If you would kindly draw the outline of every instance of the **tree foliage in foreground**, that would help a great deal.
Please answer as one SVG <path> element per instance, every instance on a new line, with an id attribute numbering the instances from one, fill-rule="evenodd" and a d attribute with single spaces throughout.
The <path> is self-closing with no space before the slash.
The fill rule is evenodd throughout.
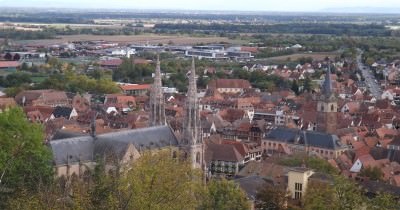
<path id="1" fill-rule="evenodd" d="M 278 185 L 276 186 L 264 185 L 266 186 L 261 186 L 256 196 L 257 201 L 256 204 L 256 208 L 261 209 L 278 210 L 282 210 L 287 209 L 288 191 L 287 191 L 285 186 Z"/>
<path id="2" fill-rule="evenodd" d="M 341 176 L 335 176 L 333 183 L 323 183 L 313 182 L 309 183 L 306 194 L 303 201 L 304 209 L 321 210 L 329 209 L 334 210 L 346 210 L 369 209 L 384 209 L 393 210 L 398 208 L 399 204 L 392 195 L 383 192 L 378 194 L 375 198 L 371 199 L 363 195 L 361 189 L 353 182 Z"/>
<path id="3" fill-rule="evenodd" d="M 19 192 L 19 196 L 9 199 L 8 206 L 9 209 L 94 209 L 135 209 L 148 210 L 203 209 L 248 209 L 248 204 L 244 193 L 234 184 L 225 180 L 221 181 L 211 181 L 206 187 L 202 183 L 202 177 L 200 172 L 192 169 L 188 162 L 183 160 L 171 157 L 171 151 L 167 150 L 163 150 L 156 153 L 146 153 L 133 164 L 130 170 L 119 173 L 115 171 L 105 171 L 105 165 L 101 163 L 96 168 L 89 181 L 85 181 L 72 178 L 68 180 L 61 179 L 57 182 L 38 192 L 34 193 L 24 189 Z"/>
<path id="4" fill-rule="evenodd" d="M 47 147 L 43 143 L 43 129 L 40 125 L 29 123 L 22 110 L 18 108 L 14 108 L 0 114 L 0 189 L 6 189 L 9 191 L 16 191 L 22 188 L 35 192 L 40 188 L 41 184 L 45 184 L 50 183 L 52 178 L 51 155 Z M 5 195 L 0 192 L 0 209 L 4 203 Z"/>
<path id="5" fill-rule="evenodd" d="M 244 210 L 249 209 L 249 202 L 247 201 L 245 193 L 240 189 L 238 185 L 231 181 L 226 180 L 211 180 L 207 185 L 206 191 L 203 198 L 201 203 L 198 209 L 201 210 L 215 209 L 222 210 Z"/>

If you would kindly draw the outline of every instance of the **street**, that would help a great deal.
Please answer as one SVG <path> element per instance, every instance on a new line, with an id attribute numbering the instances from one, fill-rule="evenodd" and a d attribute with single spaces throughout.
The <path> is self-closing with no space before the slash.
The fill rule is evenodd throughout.
<path id="1" fill-rule="evenodd" d="M 380 99 L 383 92 L 379 81 L 377 81 L 374 75 L 368 66 L 364 65 L 362 62 L 362 51 L 360 50 L 358 50 L 357 60 L 358 68 L 359 68 L 361 72 L 363 77 L 365 78 L 365 82 L 369 91 L 370 91 L 371 95 L 375 97 L 376 99 Z"/>

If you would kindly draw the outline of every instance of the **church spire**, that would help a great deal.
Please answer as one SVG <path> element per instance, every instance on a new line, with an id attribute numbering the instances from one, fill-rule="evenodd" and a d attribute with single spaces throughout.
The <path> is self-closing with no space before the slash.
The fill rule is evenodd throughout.
<path id="1" fill-rule="evenodd" d="M 195 63 L 193 57 L 189 78 L 189 85 L 185 105 L 184 109 L 185 111 L 185 117 L 183 121 L 183 134 L 181 144 L 190 155 L 193 168 L 203 168 L 204 152 L 203 141 L 202 137 L 200 120 L 199 105 L 197 95 L 196 75 L 195 70 Z"/>
<path id="2" fill-rule="evenodd" d="M 165 108 L 164 97 L 162 89 L 161 73 L 160 66 L 159 55 L 157 55 L 157 62 L 155 72 L 154 82 L 151 88 L 150 97 L 150 106 L 151 110 L 150 121 L 150 126 L 155 126 L 166 125 L 165 112 Z"/>
<path id="3" fill-rule="evenodd" d="M 323 90 L 322 88 L 323 94 L 327 97 L 329 97 L 333 92 L 332 88 L 331 73 L 331 65 L 330 60 L 326 60 L 328 61 L 328 67 L 326 73 L 325 80 L 323 86 Z"/>
<path id="4" fill-rule="evenodd" d="M 193 57 L 191 68 L 189 72 L 189 84 L 188 89 L 185 106 L 185 111 L 186 115 L 183 124 L 183 142 L 186 144 L 195 144 L 201 141 L 200 136 L 200 123 L 199 106 L 197 96 L 196 74 L 195 71 L 195 62 Z"/>

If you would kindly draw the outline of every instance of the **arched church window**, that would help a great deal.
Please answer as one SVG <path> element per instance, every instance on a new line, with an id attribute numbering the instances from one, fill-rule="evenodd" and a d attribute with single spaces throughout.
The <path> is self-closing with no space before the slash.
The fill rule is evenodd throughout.
<path id="1" fill-rule="evenodd" d="M 321 111 L 324 111 L 324 107 L 325 106 L 321 105 Z"/>
<path id="2" fill-rule="evenodd" d="M 334 105 L 332 103 L 331 107 L 331 111 L 334 111 Z"/>

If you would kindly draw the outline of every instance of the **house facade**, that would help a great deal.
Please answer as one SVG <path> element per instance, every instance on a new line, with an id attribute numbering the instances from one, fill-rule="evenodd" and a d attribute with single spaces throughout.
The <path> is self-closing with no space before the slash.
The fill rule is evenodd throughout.
<path id="1" fill-rule="evenodd" d="M 263 153 L 269 154 L 276 153 L 292 154 L 299 153 L 305 153 L 328 159 L 336 158 L 349 148 L 345 145 L 342 145 L 339 138 L 335 135 L 323 133 L 312 131 L 306 131 L 294 129 L 284 128 L 276 128 L 271 130 L 266 134 L 262 140 L 262 145 Z"/>

